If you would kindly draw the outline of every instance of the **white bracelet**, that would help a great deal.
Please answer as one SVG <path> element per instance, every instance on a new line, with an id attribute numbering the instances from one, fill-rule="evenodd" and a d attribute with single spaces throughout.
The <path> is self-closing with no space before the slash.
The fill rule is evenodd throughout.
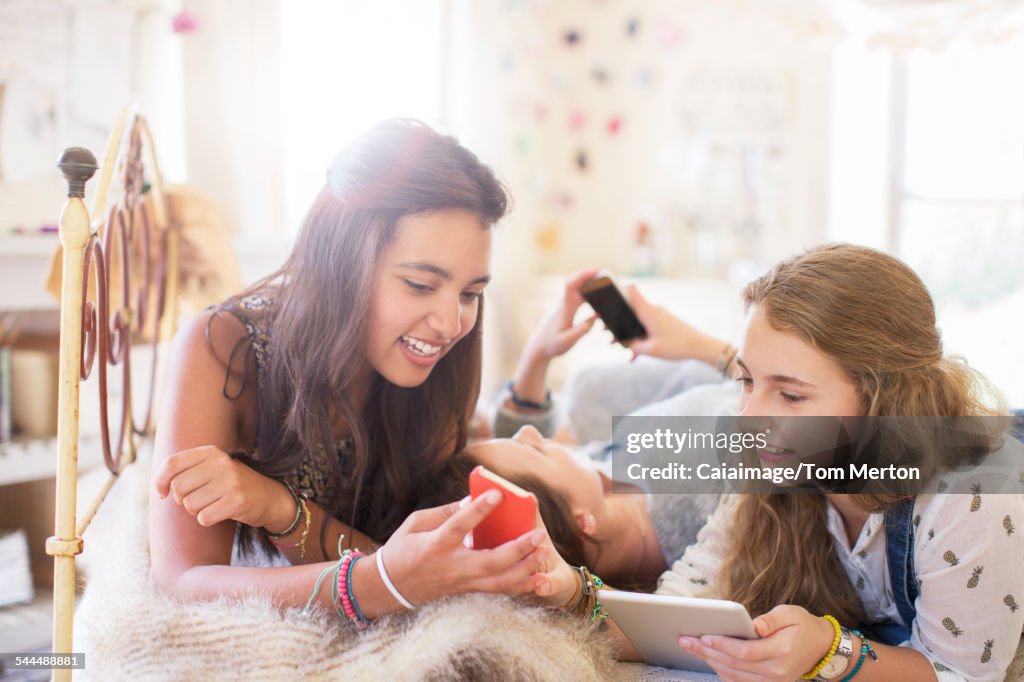
<path id="1" fill-rule="evenodd" d="M 407 609 L 412 610 L 416 607 L 400 593 L 391 580 L 384 565 L 383 558 L 383 546 L 376 551 L 376 562 L 379 574 L 382 580 L 394 598 Z"/>

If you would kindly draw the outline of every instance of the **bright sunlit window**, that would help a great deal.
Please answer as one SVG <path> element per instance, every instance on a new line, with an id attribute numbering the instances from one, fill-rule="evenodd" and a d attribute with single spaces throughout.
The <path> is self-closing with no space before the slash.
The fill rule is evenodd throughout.
<path id="1" fill-rule="evenodd" d="M 442 0 L 422 0 L 412 3 L 389 0 L 311 0 L 281 3 L 284 143 L 285 147 L 285 190 L 287 230 L 296 233 L 313 199 L 324 183 L 324 173 L 333 156 L 352 138 L 377 121 L 394 116 L 412 116 L 436 125 L 440 117 L 444 87 L 442 80 L 443 43 Z"/>
<path id="2" fill-rule="evenodd" d="M 1014 407 L 1024 406 L 1024 364 L 1018 354 L 1024 332 L 1024 101 L 1024 91 L 1018 85 L 1024 57 L 1024 39 L 1000 46 L 954 46 L 941 53 L 915 53 L 906 60 L 905 132 L 896 229 L 898 252 L 920 273 L 935 296 L 947 351 L 963 353 L 973 365 L 995 381 Z"/>

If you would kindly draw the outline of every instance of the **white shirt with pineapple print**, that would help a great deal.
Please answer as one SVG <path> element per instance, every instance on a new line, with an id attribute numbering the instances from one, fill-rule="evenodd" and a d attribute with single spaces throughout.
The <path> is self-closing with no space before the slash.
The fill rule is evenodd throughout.
<path id="1" fill-rule="evenodd" d="M 917 496 L 914 508 L 914 562 L 919 588 L 911 639 L 904 643 L 930 659 L 939 682 L 968 681 L 1002 681 L 1020 643 L 1024 622 L 1024 499 L 1020 494 L 934 494 Z M 869 623 L 893 621 L 904 625 L 892 596 L 887 563 L 883 513 L 871 514 L 851 550 L 840 513 L 828 503 L 828 529 L 833 536 L 840 561 L 860 597 Z M 716 586 L 718 570 L 726 554 L 737 496 L 726 496 L 698 535 L 697 541 L 660 577 L 657 593 L 684 596 L 722 598 Z"/>

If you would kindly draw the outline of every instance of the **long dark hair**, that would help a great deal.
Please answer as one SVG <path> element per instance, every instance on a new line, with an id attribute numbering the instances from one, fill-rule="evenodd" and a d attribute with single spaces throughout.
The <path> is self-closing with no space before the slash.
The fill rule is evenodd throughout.
<path id="1" fill-rule="evenodd" d="M 351 392 L 366 360 L 361 356 L 376 267 L 403 216 L 441 209 L 464 209 L 476 215 L 485 230 L 505 214 L 509 197 L 490 169 L 452 137 L 443 136 L 417 120 L 390 120 L 369 129 L 334 159 L 327 172 L 327 181 L 311 207 L 290 257 L 279 270 L 223 304 L 220 308 L 273 330 L 257 392 L 257 455 L 246 462 L 265 475 L 282 478 L 295 471 L 308 453 L 323 449 L 330 479 L 337 482 L 332 500 L 319 500 L 327 512 L 378 540 L 385 540 L 426 496 L 448 457 L 465 445 L 468 421 L 478 398 L 481 363 L 482 299 L 474 328 L 441 359 L 423 384 L 409 389 L 395 386 L 374 372 L 363 406 L 354 405 Z M 332 424 L 340 418 L 348 424 L 355 454 L 351 461 L 338 462 Z M 257 294 L 273 303 L 258 311 L 246 310 L 245 298 Z M 252 530 L 242 527 L 242 548 L 250 548 Z"/>

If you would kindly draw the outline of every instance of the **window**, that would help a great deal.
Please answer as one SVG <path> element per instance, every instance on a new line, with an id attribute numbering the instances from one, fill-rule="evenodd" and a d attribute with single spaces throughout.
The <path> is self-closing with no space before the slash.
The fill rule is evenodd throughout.
<path id="1" fill-rule="evenodd" d="M 955 45 L 940 53 L 914 52 L 901 61 L 893 105 L 898 129 L 893 141 L 893 231 L 895 251 L 920 273 L 935 297 L 947 352 L 962 354 L 998 386 L 1013 407 L 1024 407 L 1024 358 L 1021 351 L 1024 334 L 1024 92 L 1018 84 L 1024 59 L 1024 37 L 1000 46 Z"/>
<path id="2" fill-rule="evenodd" d="M 308 208 L 324 182 L 324 173 L 334 155 L 352 138 L 377 121 L 394 116 L 411 116 L 436 125 L 441 117 L 443 86 L 443 0 L 400 2 L 393 0 L 313 0 L 281 3 L 284 143 L 285 169 L 285 209 L 288 232 L 297 232 Z"/>

